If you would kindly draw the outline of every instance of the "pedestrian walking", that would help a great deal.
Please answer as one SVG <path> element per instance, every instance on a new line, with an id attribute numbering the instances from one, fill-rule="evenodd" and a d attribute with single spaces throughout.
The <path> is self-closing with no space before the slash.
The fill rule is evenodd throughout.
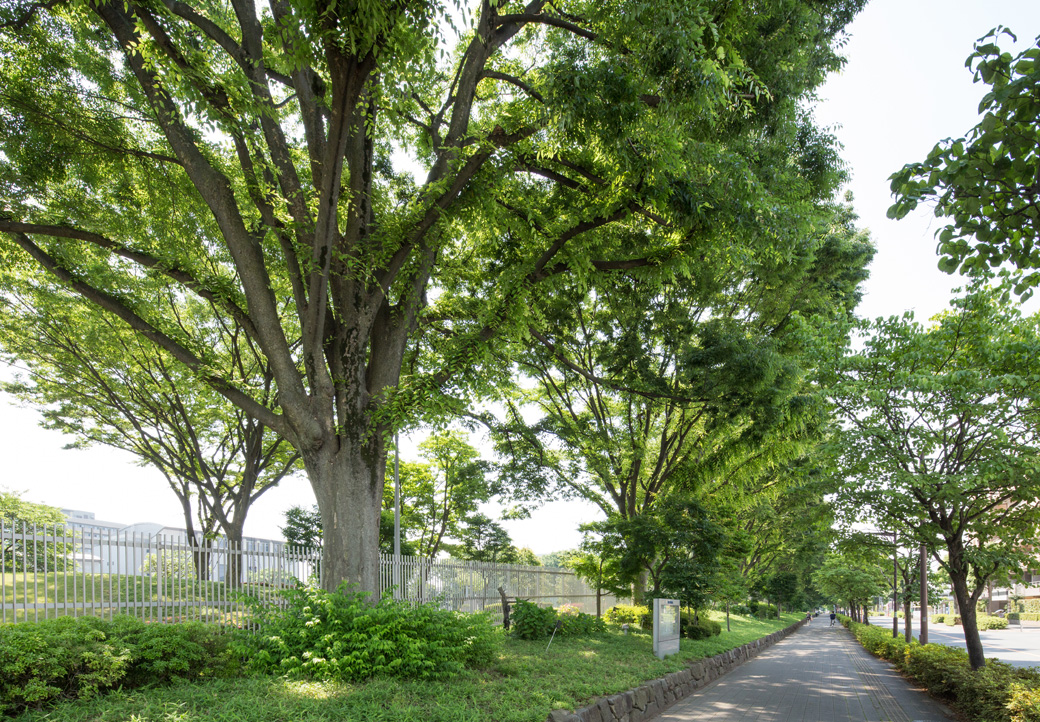
<path id="1" fill-rule="evenodd" d="M 830 626 L 834 626 L 836 621 L 836 613 L 832 611 L 830 614 Z"/>

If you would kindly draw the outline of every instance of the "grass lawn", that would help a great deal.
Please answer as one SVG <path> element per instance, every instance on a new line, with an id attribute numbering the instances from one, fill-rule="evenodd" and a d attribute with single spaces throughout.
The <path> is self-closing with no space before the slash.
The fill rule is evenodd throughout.
<path id="1" fill-rule="evenodd" d="M 58 722 L 124 722 L 356 722 L 544 722 L 551 709 L 580 707 L 597 697 L 617 693 L 683 668 L 687 661 L 714 655 L 761 637 L 796 622 L 802 615 L 795 613 L 768 622 L 732 615 L 732 631 L 708 640 L 682 640 L 680 653 L 660 661 L 653 656 L 651 635 L 643 633 L 624 635 L 614 631 L 599 637 L 580 639 L 556 639 L 546 651 L 546 642 L 526 642 L 503 635 L 498 661 L 490 670 L 468 672 L 448 682 L 417 682 L 378 678 L 359 684 L 308 682 L 266 677 L 215 680 L 124 692 L 110 692 L 92 700 L 64 703 L 46 710 L 29 712 L 16 719 L 20 722 L 47 720 Z M 711 614 L 725 625 L 723 614 Z"/>

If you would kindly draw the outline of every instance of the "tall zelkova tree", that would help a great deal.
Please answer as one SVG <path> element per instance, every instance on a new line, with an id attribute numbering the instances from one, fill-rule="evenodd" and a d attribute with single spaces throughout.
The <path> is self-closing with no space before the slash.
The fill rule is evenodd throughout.
<path id="1" fill-rule="evenodd" d="M 924 161 L 908 164 L 891 176 L 891 188 L 897 202 L 889 209 L 888 216 L 901 219 L 923 202 L 933 204 L 935 216 L 948 221 L 938 232 L 941 270 L 974 273 L 1008 262 L 1023 271 L 1015 292 L 1026 294 L 1040 283 L 1040 188 L 1036 156 L 1040 140 L 1040 40 L 1014 57 L 997 45 L 1004 34 L 1016 39 L 1009 30 L 999 27 L 980 39 L 966 62 L 976 81 L 991 87 L 978 106 L 983 119 L 962 138 L 945 140 L 936 145 Z"/>
<path id="2" fill-rule="evenodd" d="M 949 574 L 962 620 L 971 666 L 978 669 L 985 661 L 976 623 L 976 603 L 991 580 L 1036 555 L 1040 508 L 1040 329 L 1035 318 L 1023 319 L 1017 309 L 1001 301 L 1001 290 L 976 287 L 926 329 L 913 321 L 912 314 L 860 324 L 865 344 L 860 352 L 847 351 L 840 359 L 819 359 L 821 385 L 827 389 L 844 430 L 839 436 L 837 472 L 844 481 L 836 503 L 851 518 L 894 531 L 911 547 L 925 543 L 934 558 Z"/>
<path id="3" fill-rule="evenodd" d="M 295 469 L 299 453 L 261 423 L 197 381 L 163 350 L 132 332 L 125 324 L 56 289 L 37 287 L 30 298 L 10 289 L 0 301 L 0 357 L 25 368 L 17 381 L 0 385 L 8 393 L 41 409 L 44 427 L 71 435 L 74 445 L 102 444 L 127 451 L 162 473 L 181 506 L 189 538 L 202 542 L 222 533 L 233 545 L 241 545 L 245 521 L 252 503 Z M 181 303 L 175 313 L 201 338 L 208 335 L 214 356 L 226 374 L 249 386 L 258 402 L 273 406 L 272 378 L 241 328 L 199 327 L 210 319 L 205 307 Z M 195 555 L 199 575 L 209 573 L 204 552 Z M 235 563 L 227 567 L 228 580 L 238 580 L 241 572 Z M 0 281 L 6 288 L 5 272 L 0 270 Z"/>
<path id="4" fill-rule="evenodd" d="M 708 497 L 718 495 L 733 499 L 746 487 L 764 484 L 770 497 L 792 478 L 783 469 L 818 443 L 825 418 L 821 402 L 803 382 L 801 332 L 820 311 L 850 313 L 860 298 L 858 288 L 874 250 L 846 207 L 822 205 L 807 219 L 803 205 L 788 198 L 789 207 L 778 203 L 775 215 L 790 222 L 790 249 L 781 257 L 720 260 L 693 282 L 679 281 L 655 294 L 638 287 L 571 288 L 540 304 L 541 322 L 530 331 L 537 341 L 525 352 L 516 353 L 520 382 L 530 381 L 505 402 L 508 418 L 498 422 L 481 417 L 494 431 L 499 452 L 509 460 L 504 474 L 564 495 L 581 497 L 599 506 L 606 516 L 629 520 L 651 511 L 658 498 L 677 487 Z"/>
<path id="5" fill-rule="evenodd" d="M 348 581 L 378 592 L 378 533 L 387 439 L 408 415 L 442 409 L 495 342 L 525 334 L 534 296 L 554 293 L 557 283 L 602 277 L 634 278 L 654 290 L 728 251 L 736 255 L 772 245 L 770 237 L 737 232 L 769 223 L 770 205 L 756 203 L 772 172 L 747 162 L 776 134 L 805 151 L 790 161 L 810 175 L 826 165 L 810 121 L 794 117 L 799 104 L 840 62 L 831 45 L 864 0 L 774 0 L 752 4 L 691 0 L 531 0 L 526 3 L 476 0 L 453 15 L 451 4 L 428 0 L 359 3 L 346 0 L 317 5 L 289 0 L 184 3 L 164 0 L 28 1 L 5 4 L 0 19 L 0 222 L 3 262 L 44 270 L 164 349 L 204 382 L 298 449 L 322 511 L 326 584 Z M 261 351 L 274 378 L 279 408 L 269 409 L 211 363 L 207 346 L 138 292 L 141 278 L 160 279 L 179 293 L 205 298 L 219 318 L 238 322 Z M 466 315 L 433 319 L 450 334 L 401 375 L 428 297 L 474 266 L 488 281 Z M 394 164 L 396 152 L 410 154 L 426 175 L 418 182 Z"/>

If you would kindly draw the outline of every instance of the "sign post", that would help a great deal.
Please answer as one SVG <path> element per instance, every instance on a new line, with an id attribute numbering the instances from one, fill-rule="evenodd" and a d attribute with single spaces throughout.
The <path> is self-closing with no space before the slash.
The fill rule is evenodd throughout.
<path id="1" fill-rule="evenodd" d="M 662 659 L 668 655 L 678 653 L 680 642 L 680 604 L 678 600 L 666 599 L 655 599 L 653 605 L 653 649 L 655 656 Z"/>

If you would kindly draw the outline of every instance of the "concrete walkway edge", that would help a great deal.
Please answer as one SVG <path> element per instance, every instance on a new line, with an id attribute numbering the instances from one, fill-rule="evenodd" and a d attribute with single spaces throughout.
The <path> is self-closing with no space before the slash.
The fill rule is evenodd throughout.
<path id="1" fill-rule="evenodd" d="M 764 637 L 711 657 L 691 661 L 686 668 L 622 693 L 600 698 L 592 705 L 580 708 L 572 712 L 568 710 L 555 710 L 550 713 L 547 722 L 647 722 L 678 701 L 708 685 L 793 633 L 805 624 L 805 618 L 793 624 Z"/>

